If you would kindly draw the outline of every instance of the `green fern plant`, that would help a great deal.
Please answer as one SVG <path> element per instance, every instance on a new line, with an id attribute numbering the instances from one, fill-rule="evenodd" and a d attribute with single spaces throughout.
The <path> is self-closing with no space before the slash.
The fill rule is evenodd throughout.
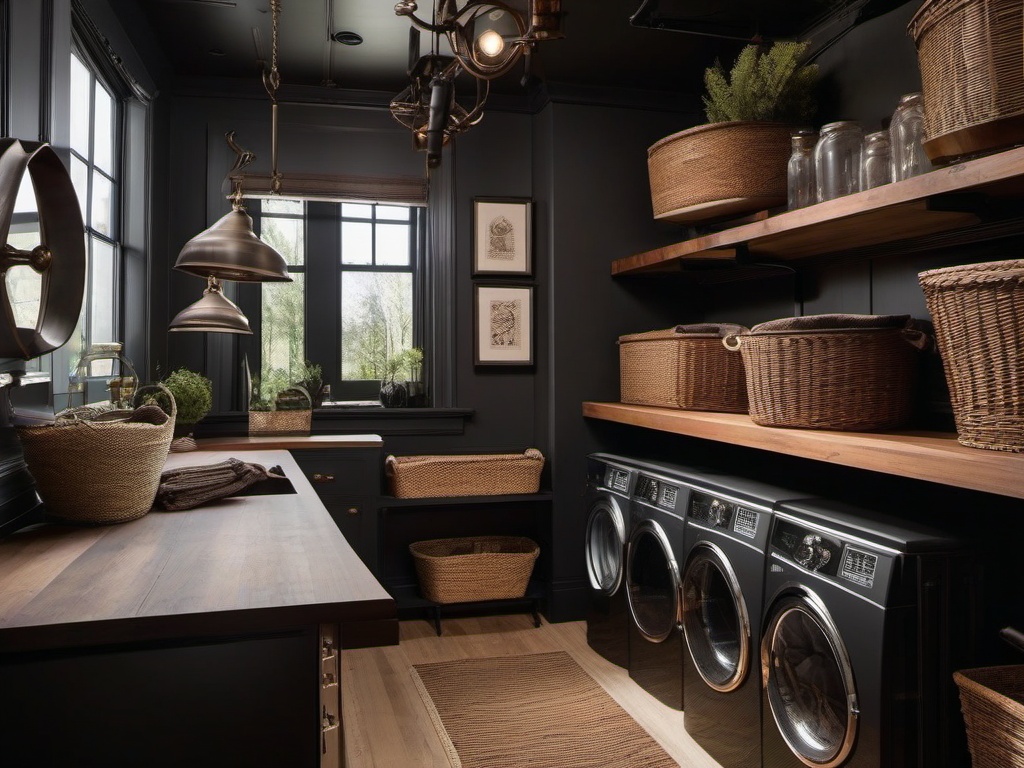
<path id="1" fill-rule="evenodd" d="M 776 42 L 767 51 L 755 45 L 748 45 L 741 51 L 728 77 L 719 61 L 705 71 L 705 84 L 707 92 L 703 99 L 709 122 L 740 121 L 773 121 L 799 123 L 809 123 L 816 108 L 813 92 L 818 72 L 817 65 L 801 65 L 800 61 L 808 43 Z"/>

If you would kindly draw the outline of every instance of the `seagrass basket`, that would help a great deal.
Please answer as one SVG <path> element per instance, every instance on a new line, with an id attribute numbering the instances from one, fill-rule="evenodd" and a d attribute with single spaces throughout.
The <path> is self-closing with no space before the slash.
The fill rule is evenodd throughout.
<path id="1" fill-rule="evenodd" d="M 787 171 L 791 148 L 791 126 L 780 123 L 748 121 L 729 121 L 702 125 L 673 134 L 658 141 L 648 149 L 648 168 L 654 218 L 680 222 L 695 222 L 743 214 L 783 205 L 787 202 Z"/>
<path id="2" fill-rule="evenodd" d="M 539 552 L 539 546 L 530 538 L 509 536 L 483 536 L 442 539 L 414 542 L 410 547 L 422 594 L 427 599 L 439 603 L 451 603 L 520 598 L 524 596 Z"/>
<path id="3" fill-rule="evenodd" d="M 926 0 L 911 21 L 908 29 L 917 46 L 924 102 L 925 150 L 932 161 L 940 164 L 961 157 L 1010 146 L 1024 141 L 1024 4 L 1020 0 Z"/>
<path id="4" fill-rule="evenodd" d="M 249 411 L 249 435 L 256 435 L 301 436 L 309 434 L 311 430 L 312 410 L 312 398 L 305 388 L 298 386 L 293 386 L 279 394 L 278 403 L 282 396 L 306 404 L 306 408 L 291 408 L 282 410 L 264 411 Z"/>
<path id="5" fill-rule="evenodd" d="M 729 349 L 740 350 L 744 361 L 750 418 L 762 426 L 856 431 L 891 429 L 907 423 L 913 412 L 919 350 L 926 348 L 930 342 L 928 335 L 909 327 L 910 316 L 820 315 L 775 320 L 755 326 L 749 331 L 723 340 Z"/>
<path id="6" fill-rule="evenodd" d="M 1024 259 L 957 266 L 921 272 L 919 278 L 935 328 L 936 337 L 946 376 L 959 442 L 970 447 L 1019 452 L 1024 451 Z"/>
<path id="7" fill-rule="evenodd" d="M 539 489 L 540 477 L 544 464 L 544 456 L 539 450 L 530 448 L 522 454 L 509 454 L 386 456 L 385 473 L 388 479 L 392 495 L 399 498 L 424 497 L 437 497 L 536 493 Z"/>
<path id="8" fill-rule="evenodd" d="M 97 525 L 127 522 L 144 516 L 152 507 L 173 436 L 177 408 L 172 393 L 161 385 L 161 389 L 170 404 L 170 413 L 162 424 L 116 420 L 117 413 L 104 414 L 99 420 L 76 420 L 53 424 L 17 427 L 27 467 L 34 480 L 48 517 L 71 523 Z M 146 388 L 142 388 L 136 395 L 137 402 Z"/>
<path id="9" fill-rule="evenodd" d="M 1024 665 L 968 669 L 954 672 L 953 677 L 959 689 L 961 708 L 966 726 L 968 745 L 971 755 L 973 768 L 1024 768 Z"/>
<path id="10" fill-rule="evenodd" d="M 747 398 L 742 358 L 726 350 L 720 342 L 723 336 L 747 331 L 745 327 L 729 324 L 678 325 L 668 329 L 620 336 L 618 340 L 620 369 L 620 400 L 624 403 L 682 409 L 724 412 L 747 412 Z"/>

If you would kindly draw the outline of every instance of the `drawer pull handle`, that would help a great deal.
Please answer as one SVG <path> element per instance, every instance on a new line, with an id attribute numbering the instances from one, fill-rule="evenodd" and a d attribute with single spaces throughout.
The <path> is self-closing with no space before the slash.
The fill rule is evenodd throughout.
<path id="1" fill-rule="evenodd" d="M 326 733 L 339 727 L 339 718 L 335 715 L 327 711 L 324 706 L 322 717 L 322 731 Z"/>
<path id="2" fill-rule="evenodd" d="M 322 650 L 323 648 L 322 660 L 327 661 L 333 659 L 336 654 L 333 642 L 331 638 L 325 637 L 322 640 Z"/>
<path id="3" fill-rule="evenodd" d="M 337 681 L 333 672 L 325 672 L 322 676 L 322 687 L 325 688 L 331 687 L 337 685 Z"/>
<path id="4" fill-rule="evenodd" d="M 357 507 L 351 507 L 346 511 L 350 515 L 355 515 L 359 514 L 359 508 Z"/>
<path id="5" fill-rule="evenodd" d="M 312 478 L 314 482 L 319 483 L 330 483 L 335 481 L 335 475 L 333 474 L 316 472 L 312 474 Z"/>

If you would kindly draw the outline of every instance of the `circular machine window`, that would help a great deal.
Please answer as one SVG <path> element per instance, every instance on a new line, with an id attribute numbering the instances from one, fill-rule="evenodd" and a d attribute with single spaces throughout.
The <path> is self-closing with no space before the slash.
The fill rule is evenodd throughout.
<path id="1" fill-rule="evenodd" d="M 724 692 L 732 691 L 743 683 L 750 666 L 750 623 L 744 600 L 734 573 L 727 560 L 716 548 L 705 546 L 696 551 L 687 567 L 683 582 L 683 625 L 690 654 L 696 669 L 707 684 L 716 690 Z"/>
<path id="2" fill-rule="evenodd" d="M 636 625 L 645 638 L 654 642 L 660 642 L 667 638 L 675 627 L 679 613 L 679 576 L 676 563 L 670 553 L 667 538 L 660 527 L 648 522 L 640 526 L 631 537 L 627 567 L 628 598 L 631 612 Z"/>
<path id="3" fill-rule="evenodd" d="M 843 644 L 826 613 L 805 601 L 796 598 L 775 611 L 764 640 L 768 674 L 766 685 L 768 697 L 774 719 L 790 749 L 804 764 L 818 768 L 833 768 L 842 764 L 849 755 L 856 733 L 856 709 L 852 670 Z"/>
<path id="4" fill-rule="evenodd" d="M 623 567 L 622 561 L 624 530 L 621 514 L 609 504 L 600 502 L 592 508 L 588 524 L 586 553 L 589 577 L 593 588 L 609 595 L 614 594 L 621 584 Z"/>

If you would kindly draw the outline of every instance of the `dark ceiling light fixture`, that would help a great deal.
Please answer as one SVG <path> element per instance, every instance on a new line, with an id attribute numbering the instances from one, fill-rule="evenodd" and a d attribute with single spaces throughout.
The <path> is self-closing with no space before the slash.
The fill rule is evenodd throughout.
<path id="1" fill-rule="evenodd" d="M 188 331 L 250 333 L 248 321 L 238 307 L 223 295 L 220 280 L 242 282 L 291 282 L 286 261 L 282 255 L 254 234 L 251 218 L 244 208 L 243 175 L 232 176 L 235 184 L 231 196 L 232 210 L 208 228 L 188 241 L 179 253 L 174 268 L 207 279 L 207 286 L 201 299 L 178 314 L 170 324 L 169 331 Z M 262 75 L 264 85 L 271 99 L 271 195 L 280 193 L 281 176 L 278 167 L 278 104 L 276 92 L 281 80 L 277 66 L 278 52 L 278 27 L 282 0 L 270 0 L 273 38 L 271 68 Z M 239 172 L 255 159 L 255 154 L 238 146 L 233 131 L 226 133 L 227 144 L 238 156 L 229 175 Z"/>
<path id="2" fill-rule="evenodd" d="M 522 58 L 530 55 L 535 44 L 542 41 L 561 38 L 561 0 L 529 0 L 526 14 L 503 2 L 444 0 L 435 6 L 432 21 L 417 17 L 418 4 L 413 0 L 402 0 L 395 5 L 395 15 L 409 18 L 413 25 L 410 41 L 410 85 L 391 102 L 391 112 L 396 119 L 412 131 L 415 148 L 427 151 L 427 167 L 434 168 L 440 164 L 441 149 L 451 138 L 478 123 L 483 116 L 483 108 L 489 92 L 489 81 L 510 72 Z M 475 105 L 467 109 L 458 104 L 455 95 L 455 80 L 463 71 L 477 80 Z M 433 37 L 432 53 L 419 57 L 419 30 L 428 31 Z M 449 57 L 439 55 L 438 39 L 445 36 L 454 55 Z"/>

